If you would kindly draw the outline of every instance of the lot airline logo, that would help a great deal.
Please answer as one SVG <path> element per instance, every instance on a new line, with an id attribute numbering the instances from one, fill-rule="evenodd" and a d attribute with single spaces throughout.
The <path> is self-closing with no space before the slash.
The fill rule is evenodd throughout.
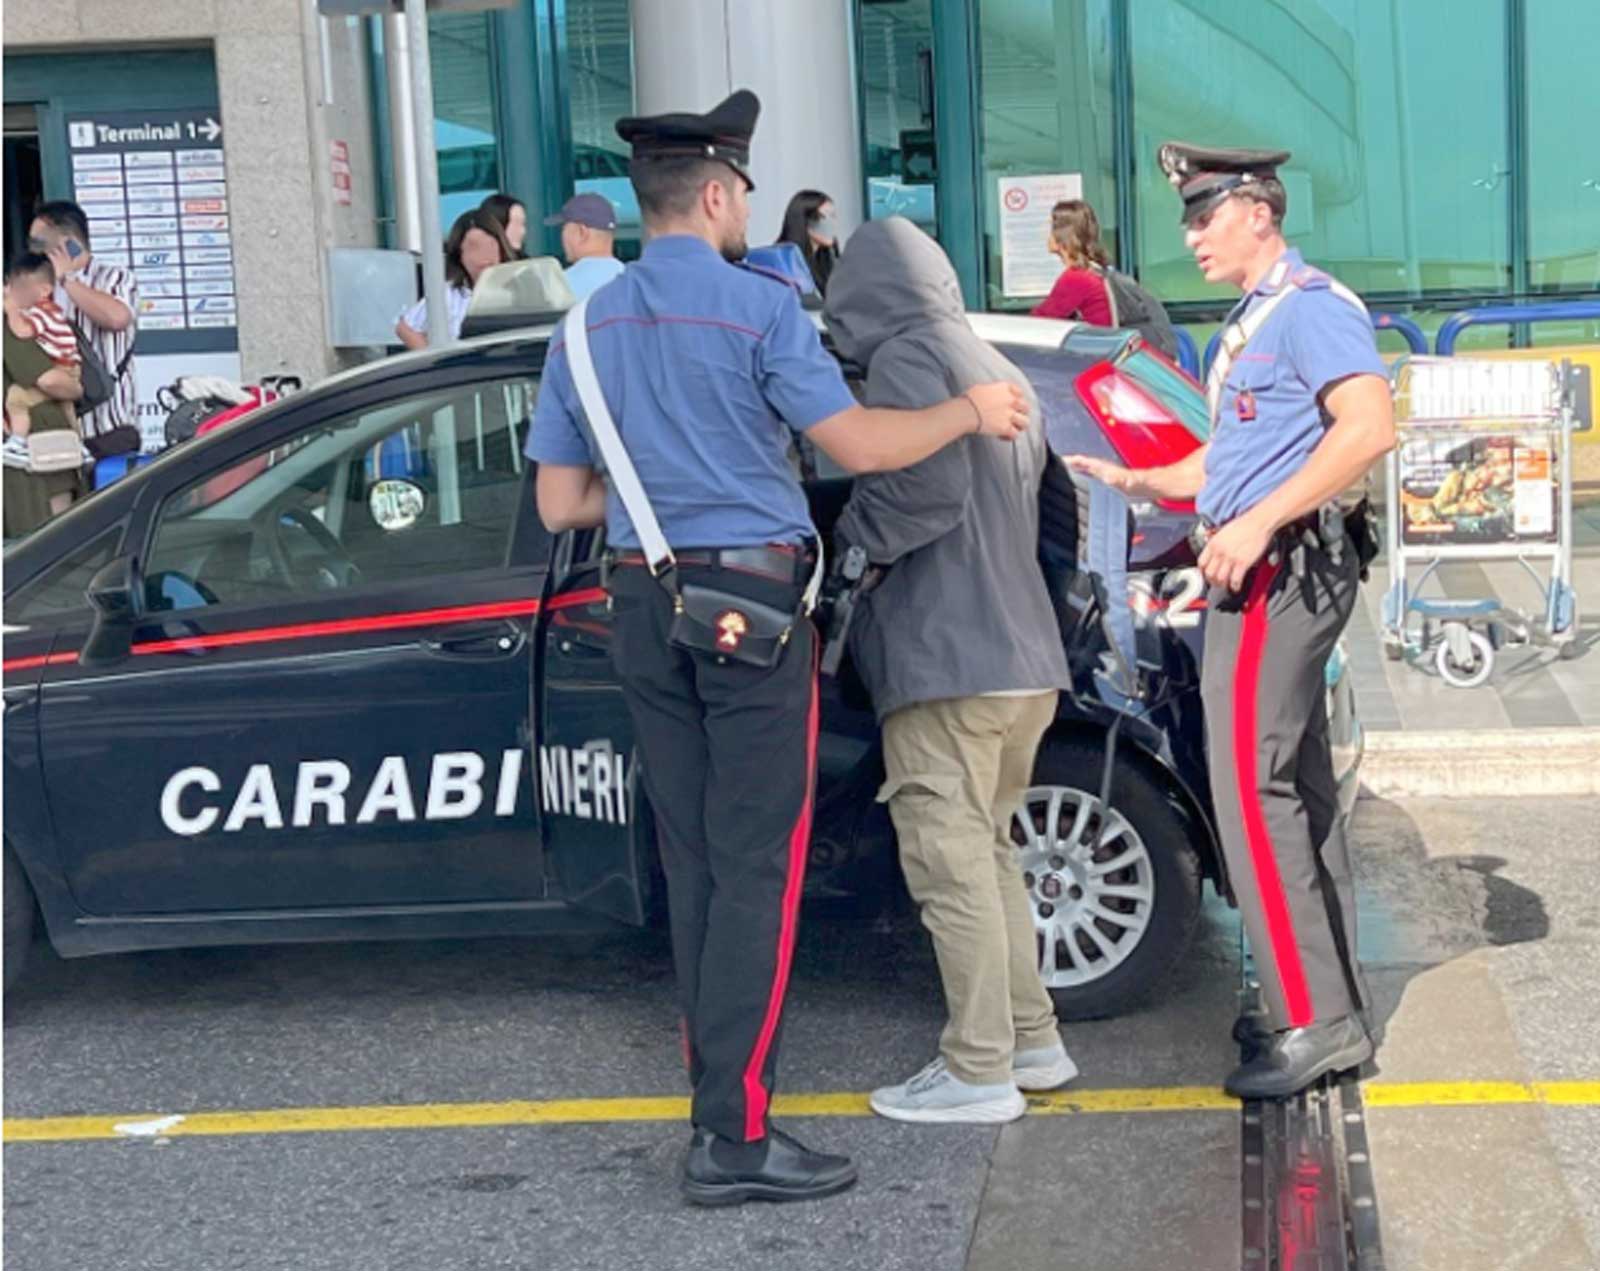
<path id="1" fill-rule="evenodd" d="M 214 768 L 196 765 L 174 772 L 164 784 L 158 805 L 162 821 L 171 834 L 186 837 L 257 830 L 289 831 L 315 827 L 458 821 L 489 813 L 501 819 L 517 816 L 524 785 L 526 750 L 508 747 L 495 758 L 472 751 L 441 752 L 415 760 L 396 754 L 382 758 L 372 771 L 358 771 L 340 758 L 303 760 L 281 775 L 268 763 L 251 764 L 236 785 L 228 785 Z M 626 826 L 630 793 L 624 756 L 615 752 L 609 740 L 601 739 L 576 747 L 540 745 L 536 773 L 543 813 Z"/>

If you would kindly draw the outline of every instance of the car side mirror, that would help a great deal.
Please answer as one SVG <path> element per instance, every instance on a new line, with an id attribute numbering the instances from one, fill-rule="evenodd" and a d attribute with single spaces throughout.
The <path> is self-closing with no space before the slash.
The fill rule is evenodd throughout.
<path id="1" fill-rule="evenodd" d="M 86 666 L 103 666 L 122 661 L 130 655 L 133 631 L 142 609 L 142 582 L 136 559 L 126 555 L 107 563 L 93 576 L 86 589 L 85 595 L 95 614 L 90 634 L 79 656 L 79 663 Z"/>
<path id="2" fill-rule="evenodd" d="M 410 479 L 386 478 L 376 482 L 368 493 L 368 507 L 374 523 L 387 533 L 402 531 L 414 527 L 425 513 L 427 505 L 426 492 L 420 485 Z"/>

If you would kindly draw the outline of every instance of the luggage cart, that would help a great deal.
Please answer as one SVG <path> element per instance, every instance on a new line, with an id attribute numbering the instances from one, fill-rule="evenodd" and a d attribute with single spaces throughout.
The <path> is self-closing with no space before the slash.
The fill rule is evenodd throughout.
<path id="1" fill-rule="evenodd" d="M 1579 655 L 1577 606 L 1572 584 L 1572 442 L 1575 384 L 1571 363 L 1414 356 L 1401 359 L 1392 370 L 1399 443 L 1388 459 L 1386 546 L 1390 581 L 1383 603 L 1384 651 L 1391 660 L 1430 661 L 1443 680 L 1456 687 L 1474 687 L 1489 679 L 1498 647 L 1534 643 L 1554 646 L 1563 658 Z M 1460 599 L 1422 595 L 1444 562 L 1516 560 L 1540 587 L 1541 612 L 1529 613 L 1487 596 Z"/>

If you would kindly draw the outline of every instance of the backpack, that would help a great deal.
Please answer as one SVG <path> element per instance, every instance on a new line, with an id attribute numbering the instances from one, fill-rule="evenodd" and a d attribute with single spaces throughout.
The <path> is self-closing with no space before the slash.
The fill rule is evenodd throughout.
<path id="1" fill-rule="evenodd" d="M 1145 341 L 1171 359 L 1177 359 L 1178 345 L 1176 333 L 1162 303 L 1132 278 L 1110 267 L 1104 267 L 1102 271 L 1114 326 L 1137 330 Z"/>

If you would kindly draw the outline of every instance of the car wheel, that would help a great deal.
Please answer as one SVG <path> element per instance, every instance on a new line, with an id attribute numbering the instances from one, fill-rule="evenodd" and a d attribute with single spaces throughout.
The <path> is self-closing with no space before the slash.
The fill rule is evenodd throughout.
<path id="1" fill-rule="evenodd" d="M 1124 1013 L 1156 992 L 1189 944 L 1199 915 L 1201 878 L 1199 858 L 1188 840 L 1187 825 L 1167 791 L 1131 764 L 1118 767 L 1109 810 L 1101 809 L 1098 794 L 1104 751 L 1086 743 L 1046 740 L 1036 762 L 1035 779 L 1013 821 L 1012 831 L 1037 933 L 1040 973 L 1061 1020 L 1082 1020 Z"/>
<path id="2" fill-rule="evenodd" d="M 36 908 L 31 887 L 8 845 L 3 850 L 3 935 L 4 989 L 9 991 L 20 977 L 33 943 Z"/>

